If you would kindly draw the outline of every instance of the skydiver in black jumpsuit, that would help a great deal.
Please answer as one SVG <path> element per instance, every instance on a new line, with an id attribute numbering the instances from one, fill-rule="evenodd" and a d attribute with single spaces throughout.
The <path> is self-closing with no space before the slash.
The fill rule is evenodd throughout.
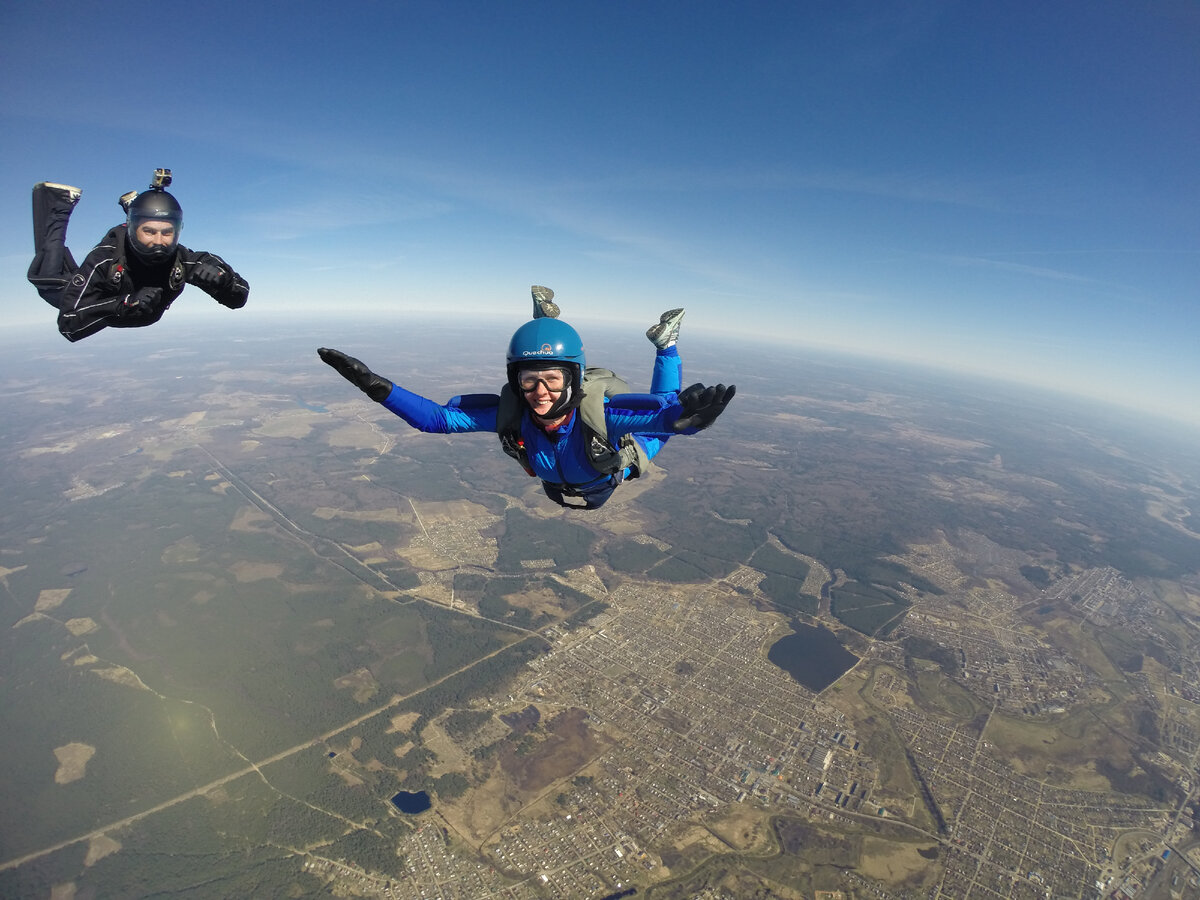
<path id="1" fill-rule="evenodd" d="M 70 341 L 78 341 L 106 327 L 140 327 L 156 323 L 188 284 L 195 284 L 227 308 L 238 309 L 247 304 L 249 284 L 218 256 L 202 251 L 192 251 L 178 243 L 183 220 L 181 206 L 164 187 L 170 184 L 170 170 L 159 170 L 149 190 L 135 195 L 125 195 L 121 202 L 127 213 L 127 222 L 112 228 L 79 266 L 65 243 L 68 220 L 82 192 L 78 188 L 44 181 L 33 188 L 33 223 L 36 254 L 26 275 L 44 299 L 58 310 L 59 331 Z"/>

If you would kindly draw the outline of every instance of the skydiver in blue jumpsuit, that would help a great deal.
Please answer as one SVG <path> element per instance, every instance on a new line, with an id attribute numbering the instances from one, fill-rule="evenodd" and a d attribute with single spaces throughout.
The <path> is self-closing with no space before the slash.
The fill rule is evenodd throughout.
<path id="1" fill-rule="evenodd" d="M 521 460 L 530 474 L 538 476 L 548 497 L 564 507 L 594 509 L 604 505 L 620 482 L 641 473 L 628 467 L 607 474 L 597 470 L 588 451 L 589 433 L 576 411 L 581 399 L 585 358 L 582 340 L 574 328 L 557 318 L 558 309 L 549 290 L 534 285 L 535 318 L 519 328 L 510 339 L 507 355 L 508 387 L 521 399 L 519 437 Z M 650 394 L 622 394 L 606 399 L 603 412 L 608 445 L 615 448 L 628 436 L 638 442 L 646 460 L 654 457 L 673 434 L 693 434 L 710 426 L 734 397 L 735 386 L 695 384 L 681 391 L 682 368 L 676 344 L 683 309 L 670 310 L 646 333 L 657 349 Z M 335 349 L 319 348 L 319 357 L 375 400 L 419 430 L 431 433 L 497 432 L 502 399 L 496 394 L 459 396 L 442 405 L 408 391 L 371 371 L 364 363 Z M 566 502 L 568 497 L 581 499 L 583 504 Z"/>

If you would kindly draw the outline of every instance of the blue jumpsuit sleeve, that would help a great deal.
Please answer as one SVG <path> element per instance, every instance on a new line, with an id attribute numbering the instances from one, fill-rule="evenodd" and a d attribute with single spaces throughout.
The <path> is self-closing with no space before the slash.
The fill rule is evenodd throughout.
<path id="1" fill-rule="evenodd" d="M 683 409 L 674 394 L 621 394 L 608 399 L 605 408 L 605 416 L 609 439 L 614 442 L 624 435 L 630 433 L 673 434 L 672 427 Z"/>
<path id="2" fill-rule="evenodd" d="M 446 405 L 441 405 L 402 388 L 395 384 L 382 405 L 421 432 L 445 434 L 479 432 L 495 432 L 499 402 L 498 395 L 470 395 L 454 397 Z"/>

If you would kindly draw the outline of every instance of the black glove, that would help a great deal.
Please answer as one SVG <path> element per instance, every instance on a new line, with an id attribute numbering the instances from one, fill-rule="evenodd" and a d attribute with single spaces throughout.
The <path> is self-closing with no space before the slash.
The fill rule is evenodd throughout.
<path id="1" fill-rule="evenodd" d="M 374 373 L 362 362 L 335 349 L 319 348 L 318 354 L 322 361 L 334 368 L 345 378 L 363 391 L 374 401 L 381 402 L 387 398 L 394 386 L 392 382 Z"/>
<path id="2" fill-rule="evenodd" d="M 696 383 L 679 392 L 678 399 L 683 408 L 672 428 L 677 432 L 692 429 L 702 430 L 710 426 L 721 414 L 735 395 L 737 388 L 733 385 L 726 386 L 722 384 L 707 387 L 700 383 Z"/>
<path id="3" fill-rule="evenodd" d="M 215 264 L 205 262 L 195 265 L 190 274 L 190 283 L 207 291 L 214 290 L 223 290 L 229 287 L 232 277 L 228 271 Z"/>
<path id="4" fill-rule="evenodd" d="M 118 310 L 118 315 L 123 318 L 127 317 L 134 318 L 154 314 L 162 302 L 163 289 L 159 287 L 143 287 L 126 296 Z"/>

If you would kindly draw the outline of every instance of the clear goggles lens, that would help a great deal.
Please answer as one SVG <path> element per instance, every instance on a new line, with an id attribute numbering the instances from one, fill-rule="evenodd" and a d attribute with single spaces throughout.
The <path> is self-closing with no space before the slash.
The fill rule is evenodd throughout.
<path id="1" fill-rule="evenodd" d="M 566 373 L 560 369 L 547 369 L 543 370 L 533 370 L 519 371 L 517 378 L 521 390 L 525 392 L 532 392 L 536 390 L 539 383 L 544 385 L 547 391 L 556 393 L 564 390 L 566 386 Z"/>

